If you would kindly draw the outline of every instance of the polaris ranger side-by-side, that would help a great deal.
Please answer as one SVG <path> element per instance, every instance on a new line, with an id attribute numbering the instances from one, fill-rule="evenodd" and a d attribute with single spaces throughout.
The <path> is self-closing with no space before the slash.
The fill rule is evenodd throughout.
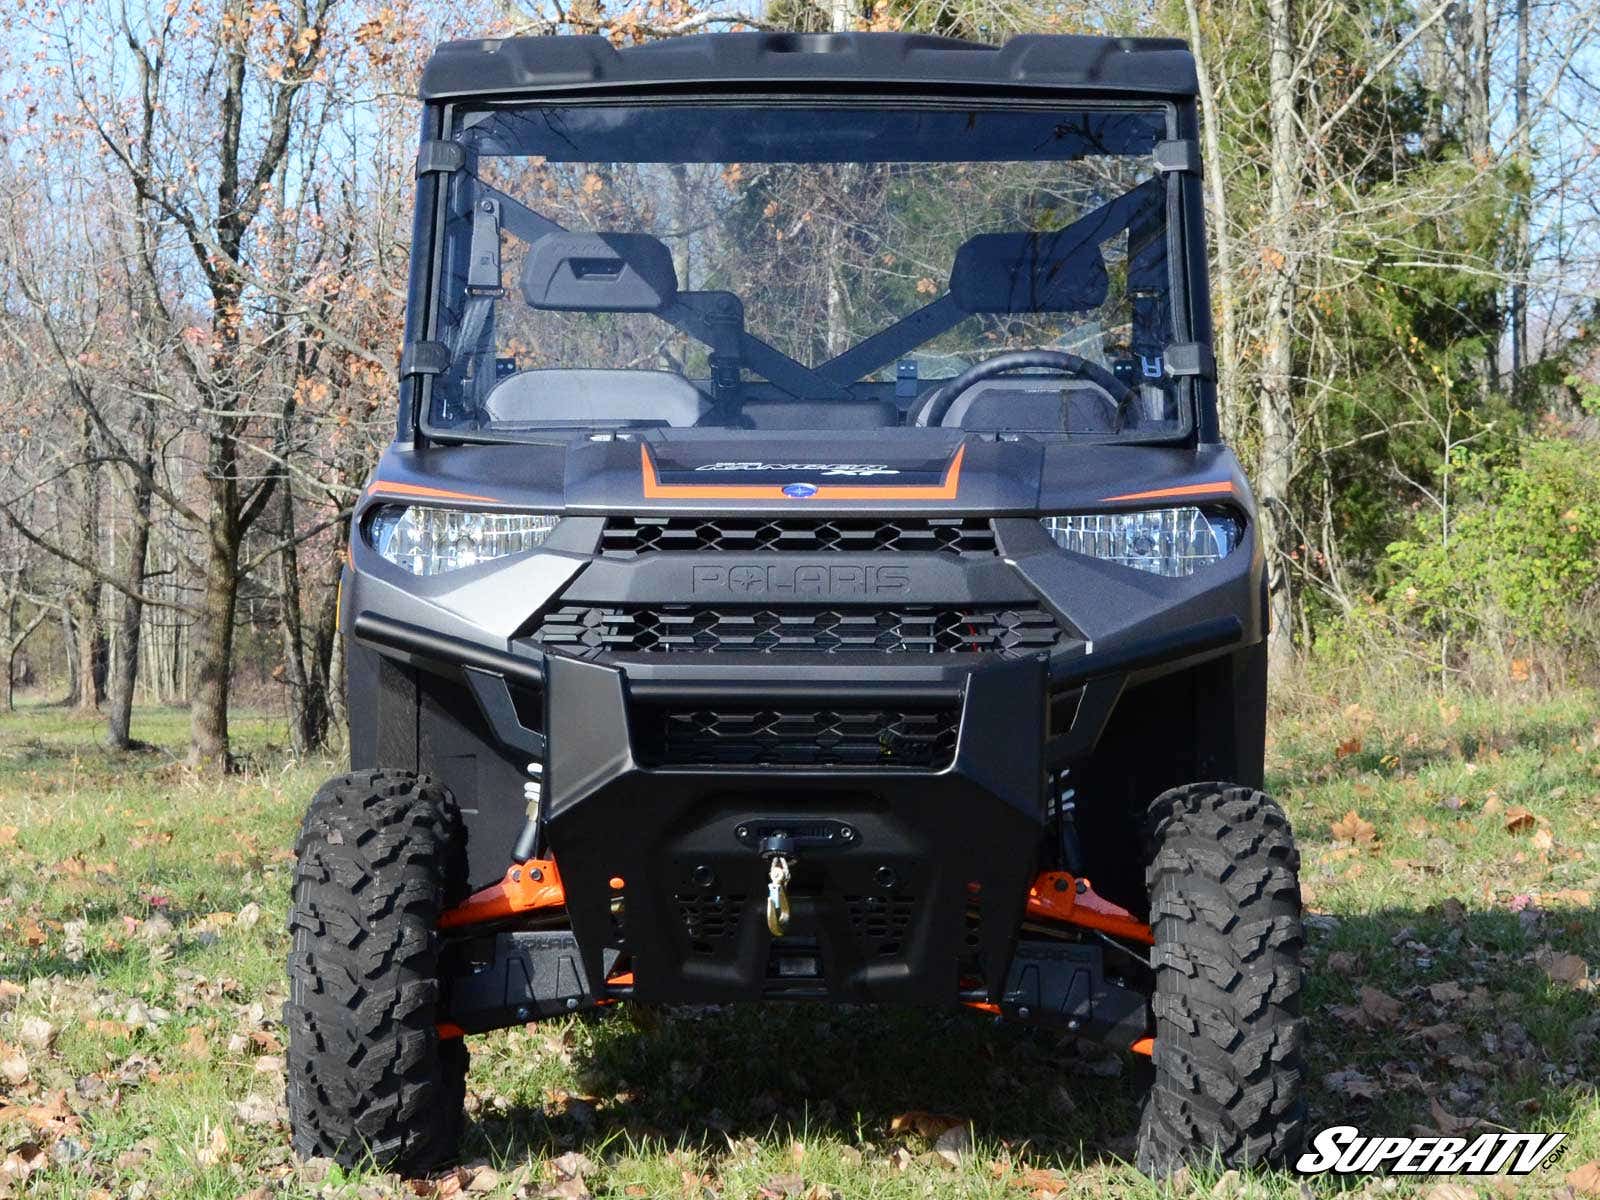
<path id="1" fill-rule="evenodd" d="M 1301 1135 L 1300 910 L 1295 847 L 1282 811 L 1261 792 L 1265 710 L 1263 565 L 1251 492 L 1216 423 L 1192 57 L 1177 41 L 1022 36 L 998 47 L 916 36 L 722 34 L 618 50 L 599 37 L 452 42 L 427 65 L 398 430 L 356 509 L 340 610 L 350 656 L 351 770 L 317 792 L 300 835 L 291 920 L 289 1098 L 296 1149 L 417 1172 L 452 1155 L 461 1131 L 467 1035 L 618 1001 L 956 1004 L 1065 1030 L 1150 1058 L 1154 1079 L 1139 1128 L 1138 1163 L 1155 1174 L 1212 1155 L 1231 1165 L 1282 1163 Z"/>

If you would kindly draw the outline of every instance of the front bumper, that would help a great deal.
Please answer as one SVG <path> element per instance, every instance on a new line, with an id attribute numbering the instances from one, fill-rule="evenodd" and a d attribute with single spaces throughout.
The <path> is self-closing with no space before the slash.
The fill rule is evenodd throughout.
<path id="1" fill-rule="evenodd" d="M 1203 655 L 1238 638 L 1237 624 L 1202 625 L 1121 648 L 1115 655 L 951 655 L 894 664 L 812 663 L 803 672 L 719 656 L 623 662 L 501 652 L 365 612 L 352 625 L 358 640 L 434 671 L 460 673 L 499 748 L 542 766 L 541 843 L 560 868 L 563 954 L 586 982 L 573 993 L 596 998 L 624 971 L 626 996 L 659 1003 L 799 999 L 930 1004 L 1007 1002 L 1023 918 L 1053 832 L 1047 803 L 1055 771 L 1089 747 L 1129 672 L 1143 664 Z M 868 765 L 675 764 L 664 760 L 651 716 L 672 703 L 705 709 L 911 710 L 949 713 L 955 733 L 948 757 L 914 766 Z M 764 920 L 764 836 L 788 833 L 798 845 L 791 888 L 792 924 L 782 938 L 771 937 Z"/>
<path id="2" fill-rule="evenodd" d="M 1045 668 L 1041 661 L 995 662 L 974 668 L 959 683 L 959 720 L 952 762 L 945 769 L 645 767 L 625 672 L 618 667 L 554 656 L 547 663 L 550 715 L 545 834 L 566 886 L 567 911 L 590 978 L 601 978 L 608 949 L 629 957 L 637 998 L 654 1001 L 731 1001 L 784 995 L 867 1001 L 948 1003 L 964 989 L 998 996 L 1045 830 Z M 784 938 L 772 939 L 763 917 L 767 866 L 759 851 L 762 838 L 782 832 L 796 841 L 791 925 Z M 879 690 L 879 703 L 902 703 L 949 690 L 947 686 Z"/>

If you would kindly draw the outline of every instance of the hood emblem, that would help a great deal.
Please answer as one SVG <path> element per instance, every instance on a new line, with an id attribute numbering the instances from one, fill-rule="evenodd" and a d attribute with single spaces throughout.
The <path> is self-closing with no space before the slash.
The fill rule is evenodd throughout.
<path id="1" fill-rule="evenodd" d="M 791 499 L 803 499 L 813 497 L 819 489 L 814 484 L 802 482 L 786 484 L 782 489 L 783 495 Z"/>

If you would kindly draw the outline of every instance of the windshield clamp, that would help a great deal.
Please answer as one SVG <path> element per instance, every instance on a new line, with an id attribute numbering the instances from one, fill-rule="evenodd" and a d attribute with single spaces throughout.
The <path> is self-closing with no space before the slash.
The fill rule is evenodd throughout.
<path id="1" fill-rule="evenodd" d="M 422 143 L 418 155 L 415 172 L 417 179 L 429 173 L 441 173 L 450 174 L 460 170 L 466 165 L 466 149 L 457 142 L 438 140 L 429 140 Z"/>
<path id="2" fill-rule="evenodd" d="M 1154 158 L 1157 169 L 1162 173 L 1175 172 L 1197 175 L 1201 173 L 1202 162 L 1198 143 L 1192 139 L 1179 139 L 1159 142 L 1154 149 Z"/>
<path id="3" fill-rule="evenodd" d="M 1167 345 L 1164 354 L 1166 374 L 1173 377 L 1195 377 L 1214 381 L 1216 377 L 1216 360 L 1211 347 L 1207 343 L 1194 342 Z"/>
<path id="4" fill-rule="evenodd" d="M 442 342 L 430 341 L 406 342 L 402 353 L 399 373 L 401 378 L 414 375 L 439 375 L 449 368 L 451 357 L 449 348 Z"/>

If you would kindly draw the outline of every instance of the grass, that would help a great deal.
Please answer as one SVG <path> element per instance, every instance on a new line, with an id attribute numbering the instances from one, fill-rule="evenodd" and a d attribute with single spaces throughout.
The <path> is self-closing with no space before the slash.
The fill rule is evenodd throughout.
<path id="1" fill-rule="evenodd" d="M 98 726 L 59 709 L 32 707 L 0 719 L 0 1197 L 380 1197 L 418 1194 L 393 1177 L 295 1164 L 282 1122 L 281 1029 L 289 852 L 302 804 L 333 763 L 292 763 L 273 720 L 242 714 L 234 721 L 245 772 L 222 783 L 193 779 L 179 763 L 184 713 L 140 711 L 135 732 L 158 749 L 125 757 L 97 749 Z M 1468 1127 L 1567 1131 L 1568 1148 L 1554 1170 L 1483 1193 L 1558 1190 L 1574 1167 L 1600 1158 L 1600 1013 L 1586 973 L 1600 958 L 1600 696 L 1577 692 L 1534 703 L 1301 703 L 1275 720 L 1269 773 L 1299 832 L 1307 896 L 1312 1129 L 1349 1122 L 1380 1135 Z M 1200 1172 L 1174 1189 L 1156 1188 L 1127 1167 L 1140 1087 L 1135 1060 L 1091 1053 L 1048 1031 L 995 1025 L 973 1014 L 803 1008 L 662 1011 L 626 1008 L 473 1039 L 467 1172 L 433 1183 L 442 1196 L 468 1183 L 482 1196 L 815 1197 L 1037 1196 L 1300 1195 L 1304 1184 L 1286 1175 L 1242 1183 Z M 1434 1181 L 1315 1181 L 1313 1192 L 1352 1188 L 1426 1196 Z M 972 1147 L 940 1155 L 931 1140 L 945 1123 L 915 1114 L 945 1114 L 971 1125 Z"/>

